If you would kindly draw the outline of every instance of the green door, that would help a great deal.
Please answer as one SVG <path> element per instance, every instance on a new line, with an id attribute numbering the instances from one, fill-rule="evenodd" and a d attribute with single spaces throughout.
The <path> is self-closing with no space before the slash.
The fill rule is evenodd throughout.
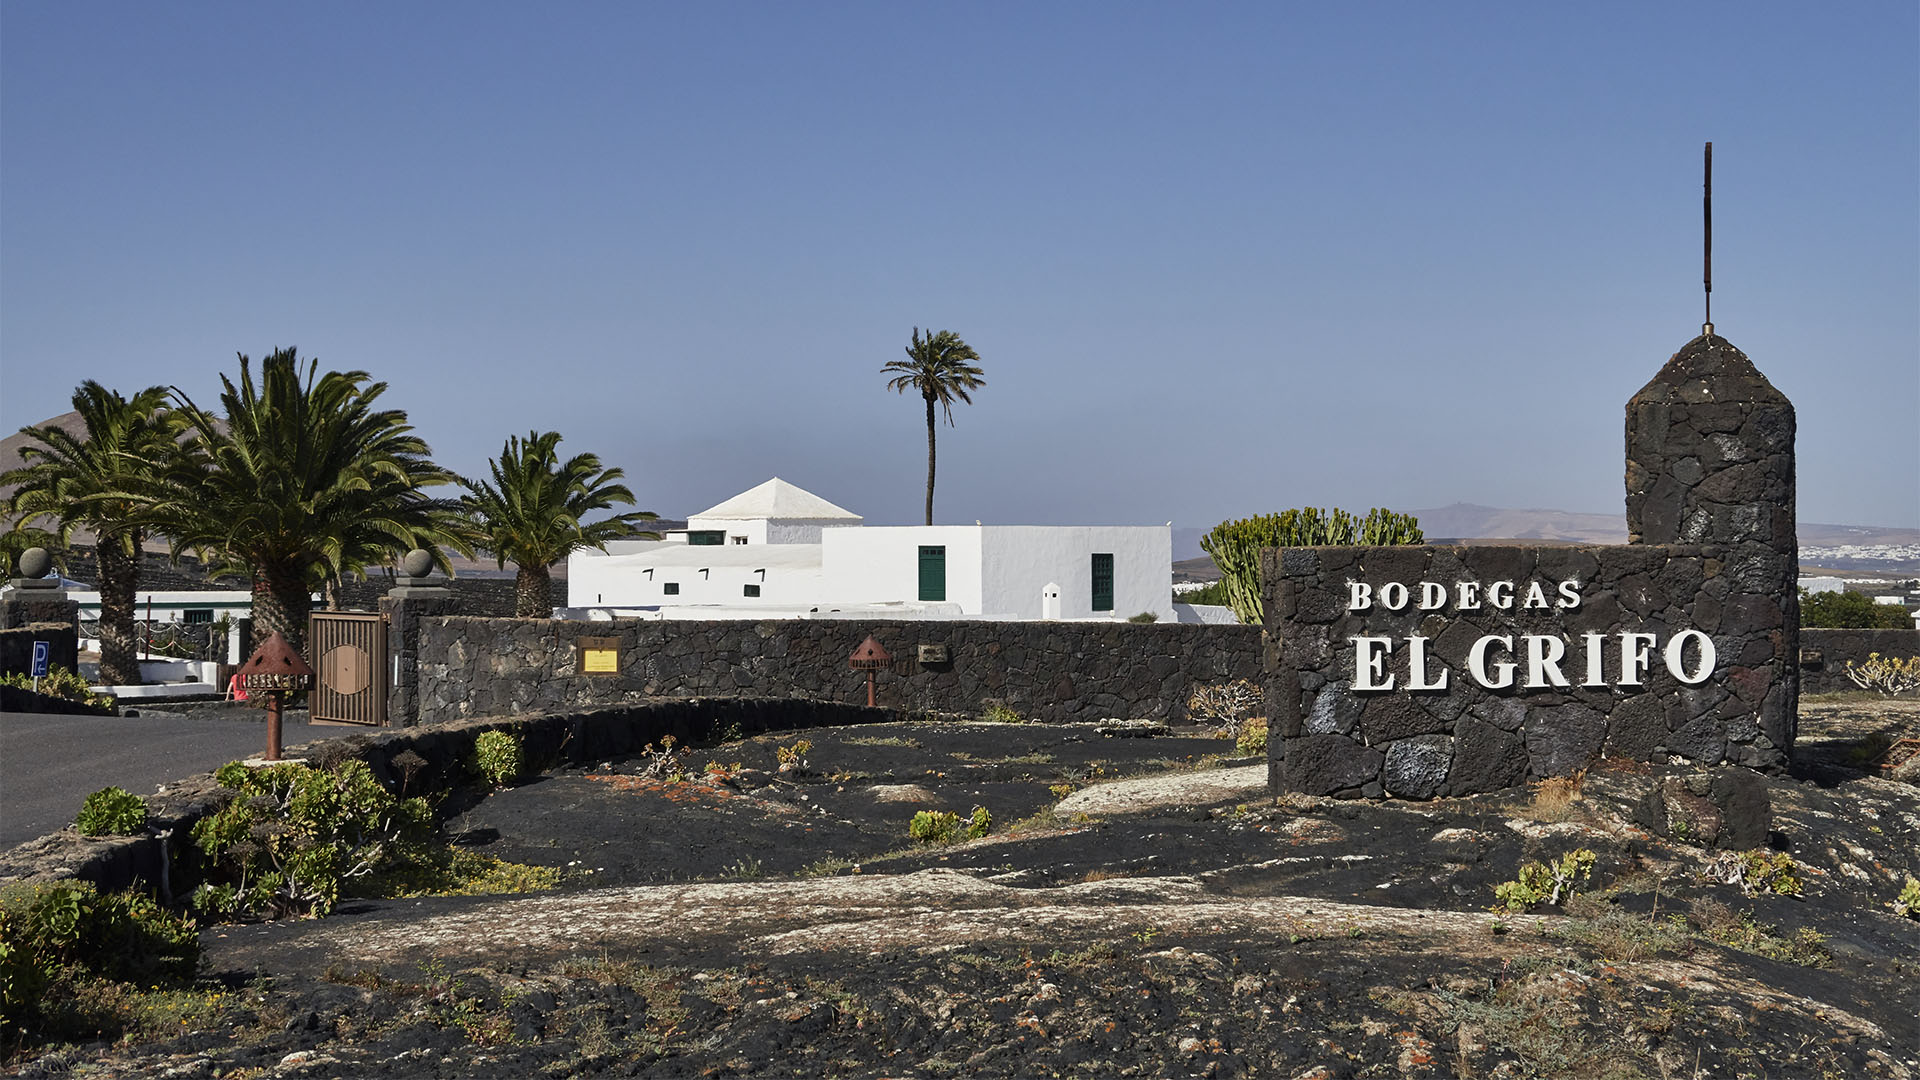
<path id="1" fill-rule="evenodd" d="M 1110 553 L 1094 553 L 1091 557 L 1091 608 L 1095 611 L 1112 611 L 1114 607 L 1114 556 Z"/>
<path id="2" fill-rule="evenodd" d="M 931 546 L 923 545 L 918 547 L 918 600 L 925 602 L 944 602 L 946 598 L 946 550 L 944 546 Z"/>

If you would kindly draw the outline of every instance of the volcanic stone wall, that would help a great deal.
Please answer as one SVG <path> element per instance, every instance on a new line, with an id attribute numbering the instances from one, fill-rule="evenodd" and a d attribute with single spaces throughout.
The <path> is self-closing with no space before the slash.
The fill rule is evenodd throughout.
<path id="1" fill-rule="evenodd" d="M 0 629 L 0 674 L 17 674 L 30 675 L 35 641 L 48 641 L 50 667 L 77 671 L 77 634 L 72 623 L 33 623 L 25 626 Z"/>
<path id="2" fill-rule="evenodd" d="M 864 703 L 867 679 L 847 666 L 850 655 L 870 633 L 895 659 L 876 679 L 878 705 L 900 709 L 972 713 L 997 700 L 1030 719 L 1179 718 L 1193 684 L 1261 678 L 1261 628 L 1234 625 L 892 620 L 869 622 L 810 620 L 617 621 L 603 622 L 442 617 L 421 619 L 417 656 L 419 717 L 422 722 L 523 712 L 555 712 L 620 704 L 656 697 L 723 696 L 800 698 Z M 581 639 L 613 651 L 617 670 L 605 674 L 582 671 Z M 922 646 L 945 647 L 946 660 L 921 659 Z"/>
<path id="3" fill-rule="evenodd" d="M 1607 547 L 1335 547 L 1274 549 L 1265 553 L 1270 784 L 1274 789 L 1338 796 L 1426 798 L 1491 791 L 1586 767 L 1601 756 L 1784 768 L 1794 736 L 1794 703 L 1784 674 L 1796 661 L 1781 600 L 1752 586 L 1776 577 L 1775 554 L 1765 547 L 1630 545 Z M 1490 689 L 1470 674 L 1476 645 L 1490 636 L 1497 640 L 1482 649 L 1482 669 L 1508 661 L 1508 687 Z M 1632 675 L 1625 671 L 1628 633 L 1653 635 Z M 1529 687 L 1528 634 L 1541 639 L 1541 685 Z M 1399 610 L 1388 610 L 1380 598 L 1394 582 L 1408 590 Z M 1489 602 L 1488 585 L 1511 582 L 1505 609 Z M 1444 675 L 1445 689 L 1407 689 L 1409 682 L 1439 682 Z M 1357 638 L 1387 641 L 1363 655 Z M 1391 676 L 1392 689 L 1357 689 Z M 1377 671 L 1361 673 L 1376 651 L 1382 658 Z M 1426 654 L 1417 675 L 1410 659 L 1422 647 Z M 1674 635 L 1690 634 L 1666 657 Z M 1539 604 L 1525 607 L 1537 583 Z"/>
<path id="4" fill-rule="evenodd" d="M 1848 662 L 1858 665 L 1866 663 L 1871 654 L 1877 653 L 1884 657 L 1904 659 L 1920 657 L 1920 629 L 1870 629 L 1802 628 L 1800 632 L 1800 670 L 1801 690 L 1806 693 L 1824 693 L 1862 689 L 1845 674 Z M 1909 696 L 1920 696 L 1920 692 L 1909 692 Z"/>

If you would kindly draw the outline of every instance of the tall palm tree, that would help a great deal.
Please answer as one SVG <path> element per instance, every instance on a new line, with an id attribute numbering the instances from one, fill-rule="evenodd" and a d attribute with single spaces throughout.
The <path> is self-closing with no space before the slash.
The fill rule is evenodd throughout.
<path id="1" fill-rule="evenodd" d="M 137 586 L 144 531 L 133 519 L 133 509 L 144 494 L 152 491 L 175 448 L 176 429 L 169 417 L 165 387 L 150 387 L 127 399 L 89 379 L 75 390 L 72 401 L 83 427 L 76 433 L 52 424 L 21 429 L 34 443 L 21 447 L 22 466 L 0 476 L 0 486 L 19 485 L 5 501 L 4 510 L 20 529 L 46 519 L 59 543 L 67 544 L 76 528 L 94 533 L 99 571 L 101 679 L 109 685 L 132 685 L 140 682 L 135 623 Z"/>
<path id="2" fill-rule="evenodd" d="M 936 460 L 935 439 L 935 404 L 940 403 L 950 426 L 954 423 L 950 405 L 956 400 L 971 404 L 970 392 L 984 386 L 983 370 L 971 362 L 981 359 L 975 351 L 951 331 L 928 332 L 923 340 L 919 327 L 914 327 L 912 344 L 905 349 L 908 359 L 892 361 L 883 367 L 882 373 L 895 375 L 887 384 L 889 389 L 904 393 L 910 388 L 920 393 L 925 401 L 928 449 L 928 468 L 925 507 L 925 523 L 932 526 Z"/>
<path id="3" fill-rule="evenodd" d="M 311 591 L 421 546 L 437 554 L 442 546 L 470 552 L 467 530 L 451 500 L 431 498 L 422 489 L 454 482 L 458 477 L 430 462 L 428 445 L 413 433 L 404 411 L 375 408 L 386 387 L 362 371 L 317 373 L 317 361 L 308 359 L 303 379 L 296 349 L 277 350 L 262 360 L 258 384 L 243 353 L 238 385 L 223 375 L 219 419 L 176 388 L 172 392 L 191 435 L 185 459 L 171 473 L 167 496 L 148 505 L 148 517 L 173 541 L 175 551 L 191 550 L 226 572 L 245 574 L 252 582 L 255 646 L 277 631 L 304 654 Z"/>
<path id="4" fill-rule="evenodd" d="M 551 611 L 549 567 L 574 551 L 590 547 L 603 549 L 607 540 L 622 538 L 660 539 L 655 532 L 636 532 L 635 525 L 657 519 L 653 512 L 631 511 L 589 523 L 583 520 L 589 513 L 635 502 L 619 468 L 603 469 L 597 456 L 586 452 L 561 461 L 557 453 L 558 432 L 529 432 L 525 439 L 510 435 L 499 458 L 489 462 L 493 481 L 460 480 L 470 493 L 461 501 L 478 526 L 480 546 L 492 550 L 501 569 L 510 561 L 516 565 L 516 617 L 545 618 Z"/>

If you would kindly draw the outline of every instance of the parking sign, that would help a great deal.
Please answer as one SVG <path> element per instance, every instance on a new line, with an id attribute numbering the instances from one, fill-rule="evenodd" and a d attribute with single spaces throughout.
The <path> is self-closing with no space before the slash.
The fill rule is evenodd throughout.
<path id="1" fill-rule="evenodd" d="M 31 672 L 30 677 L 37 679 L 47 676 L 49 672 L 50 654 L 50 643 L 46 641 L 34 641 L 33 648 Z"/>

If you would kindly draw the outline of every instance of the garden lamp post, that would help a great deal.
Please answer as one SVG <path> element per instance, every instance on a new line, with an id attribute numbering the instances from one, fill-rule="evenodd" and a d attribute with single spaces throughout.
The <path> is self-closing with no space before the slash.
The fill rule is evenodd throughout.
<path id="1" fill-rule="evenodd" d="M 873 636 L 869 635 L 854 651 L 849 658 L 849 667 L 857 671 L 864 670 L 867 674 L 867 707 L 876 706 L 875 681 L 877 671 L 888 668 L 893 658 L 878 642 Z"/>
<path id="2" fill-rule="evenodd" d="M 281 633 L 275 631 L 237 671 L 242 687 L 249 691 L 266 691 L 268 695 L 268 744 L 264 759 L 268 761 L 281 761 L 281 733 L 283 698 L 286 692 L 313 689 L 315 672 L 292 648 Z"/>

